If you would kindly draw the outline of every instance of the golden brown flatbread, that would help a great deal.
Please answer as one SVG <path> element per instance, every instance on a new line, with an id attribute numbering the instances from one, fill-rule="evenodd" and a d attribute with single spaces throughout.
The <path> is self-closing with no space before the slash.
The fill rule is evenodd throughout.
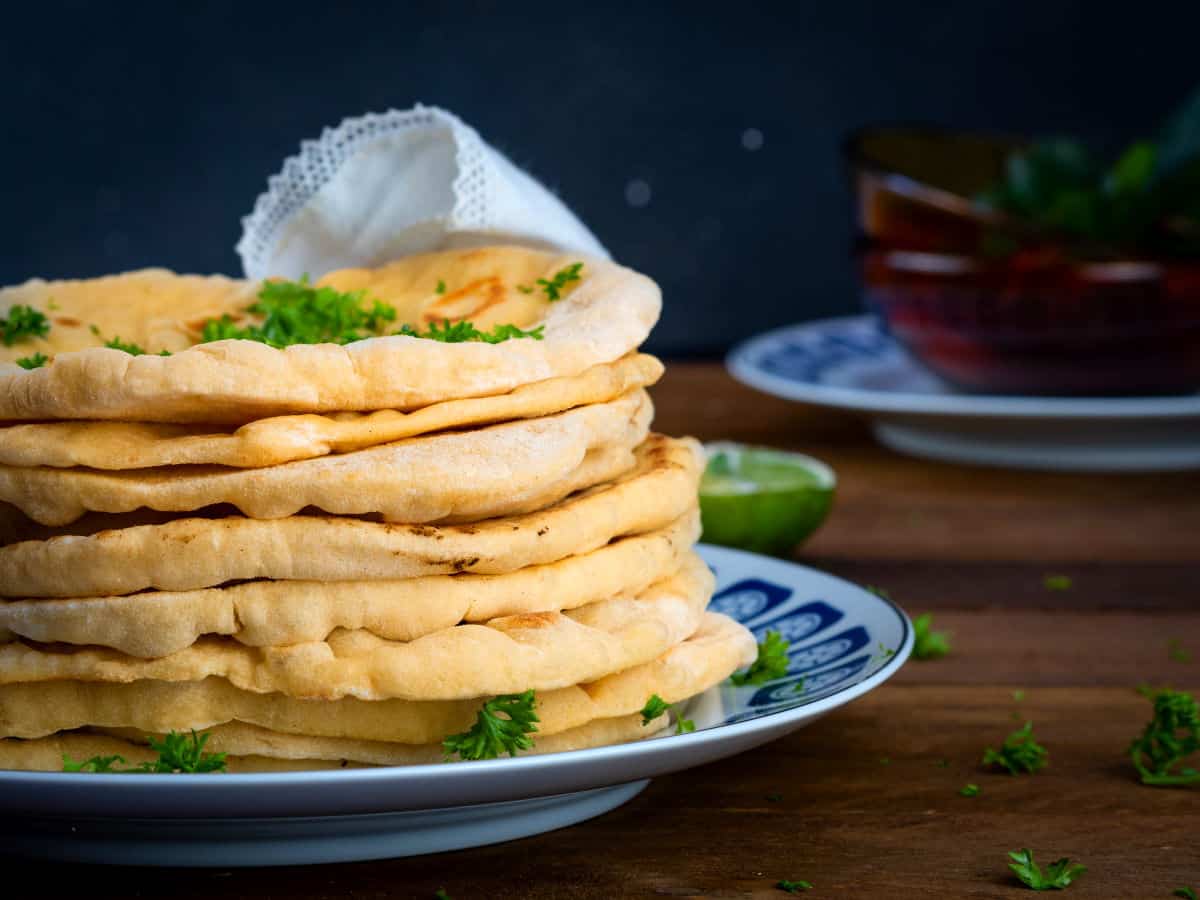
<path id="1" fill-rule="evenodd" d="M 259 285 L 218 277 L 181 276 L 162 270 L 147 270 L 85 281 L 33 282 L 0 290 L 0 317 L 16 305 L 30 306 L 51 318 L 49 334 L 0 347 L 0 421 L 72 419 L 237 424 L 277 415 L 339 411 L 410 410 L 449 400 L 504 394 L 524 385 L 582 373 L 592 367 L 619 359 L 641 344 L 658 318 L 661 292 L 650 279 L 605 260 L 507 246 L 441 252 L 405 258 L 379 269 L 334 271 L 317 282 L 344 291 L 361 291 L 396 308 L 397 322 L 424 329 L 433 322 L 468 320 L 484 331 L 505 323 L 527 330 L 544 326 L 543 339 L 450 343 L 402 335 L 372 337 L 349 344 L 295 345 L 280 349 L 250 340 L 225 340 L 196 345 L 202 323 L 227 314 L 247 322 Z M 580 279 L 567 285 L 556 303 L 537 285 L 579 261 Z M 49 365 L 28 371 L 10 363 L 38 352 L 53 357 Z M 149 351 L 139 356 L 100 346 L 104 338 L 118 338 Z"/>
<path id="2" fill-rule="evenodd" d="M 295 771 L 441 763 L 445 762 L 442 743 L 419 745 L 289 735 L 238 723 L 213 727 L 205 745 L 205 752 L 226 753 L 227 772 Z M 62 771 L 65 757 L 79 762 L 99 756 L 121 756 L 127 766 L 154 761 L 158 755 L 147 747 L 147 734 L 130 729 L 102 731 L 73 731 L 31 740 L 0 739 L 0 769 Z M 562 752 L 641 740 L 661 735 L 668 725 L 669 717 L 665 714 L 645 724 L 640 715 L 595 720 L 554 735 L 532 734 L 533 747 L 515 754 L 520 756 Z"/>
<path id="3" fill-rule="evenodd" d="M 409 642 L 388 641 L 363 630 L 336 630 L 322 641 L 279 647 L 251 647 L 223 638 L 206 638 L 163 658 L 145 660 L 105 648 L 79 648 L 16 642 L 0 643 L 0 684 L 61 680 L 129 682 L 141 680 L 194 681 L 217 675 L 244 690 L 302 698 L 386 700 L 452 700 L 533 690 L 544 691 L 593 680 L 650 661 L 690 636 L 699 626 L 713 588 L 713 575 L 700 558 L 691 553 L 679 572 L 634 596 L 618 596 L 563 612 L 526 613 L 439 630 Z"/>
<path id="4" fill-rule="evenodd" d="M 521 419 L 531 419 L 594 403 L 604 403 L 657 382 L 664 366 L 652 356 L 635 352 L 613 363 L 597 365 L 577 376 L 566 376 L 523 386 L 496 396 L 446 401 L 405 413 L 396 410 L 279 416 L 258 420 L 232 430 L 208 426 L 129 422 L 65 421 L 0 426 L 0 465 L 22 467 L 48 466 L 60 468 L 81 467 L 104 470 L 125 470 L 184 465 L 213 465 L 254 468 L 352 451 L 453 428 L 486 425 Z"/>
<path id="5" fill-rule="evenodd" d="M 350 452 L 255 469 L 235 469 L 213 466 L 178 466 L 116 472 L 79 469 L 0 467 L 0 500 L 14 505 L 34 521 L 51 526 L 69 524 L 89 512 L 124 513 L 143 508 L 173 512 L 189 512 L 227 503 L 251 518 L 279 519 L 309 507 L 343 515 L 378 514 L 385 521 L 414 524 L 478 520 L 539 510 L 574 492 L 615 478 L 634 466 L 633 450 L 646 437 L 654 411 L 645 390 L 638 389 L 613 400 L 579 407 L 558 414 L 475 429 L 422 436 Z"/>
<path id="6" fill-rule="evenodd" d="M 462 622 L 478 622 L 521 613 L 559 612 L 620 595 L 637 594 L 679 569 L 700 531 L 699 514 L 694 510 L 662 529 L 618 539 L 591 552 L 501 575 L 440 575 L 394 580 L 346 582 L 249 581 L 220 587 L 180 592 L 149 591 L 128 595 L 90 598 L 0 601 L 0 641 L 20 636 L 31 641 L 109 647 L 142 659 L 164 656 L 191 646 L 203 635 L 225 635 L 249 646 L 269 647 L 320 641 L 337 629 L 363 629 L 388 640 L 409 641 Z"/>
<path id="7" fill-rule="evenodd" d="M 0 685 L 0 737 L 35 738 L 84 727 L 133 728 L 149 732 L 200 730 L 228 722 L 242 722 L 290 734 L 418 744 L 439 743 L 445 736 L 466 730 L 474 721 L 482 700 L 424 701 L 305 700 L 240 690 L 221 677 L 188 682 L 138 681 L 126 684 L 100 682 L 56 681 Z M 755 638 L 746 628 L 721 614 L 706 612 L 698 630 L 655 660 L 588 683 L 537 694 L 540 735 L 555 734 L 596 719 L 635 714 L 653 693 L 672 704 L 707 690 L 756 658 Z"/>
<path id="8" fill-rule="evenodd" d="M 149 588 L 178 591 L 210 587 L 237 580 L 260 579 L 340 582 L 404 578 L 457 573 L 500 574 L 592 551 L 617 537 L 659 529 L 695 508 L 704 452 L 696 441 L 652 435 L 636 450 L 636 466 L 616 481 L 579 493 L 541 511 L 469 524 L 440 526 L 387 524 L 350 518 L 300 515 L 271 521 L 236 517 L 179 519 L 161 524 L 120 527 L 83 535 L 62 534 L 47 539 L 25 540 L 0 547 L 0 595 L 21 598 L 99 596 L 131 593 Z"/>

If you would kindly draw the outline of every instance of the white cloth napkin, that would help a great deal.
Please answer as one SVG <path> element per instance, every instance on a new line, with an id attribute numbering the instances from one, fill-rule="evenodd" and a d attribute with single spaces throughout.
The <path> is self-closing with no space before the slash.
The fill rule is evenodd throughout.
<path id="1" fill-rule="evenodd" d="M 608 257 L 598 240 L 556 196 L 482 140 L 477 132 L 448 111 L 418 105 L 414 109 L 348 118 L 335 128 L 327 128 L 318 140 L 303 141 L 299 155 L 288 158 L 243 221 L 243 234 L 237 246 L 246 276 L 255 279 L 271 276 L 316 278 L 336 268 L 379 265 L 402 256 L 439 249 L 506 242 Z"/>

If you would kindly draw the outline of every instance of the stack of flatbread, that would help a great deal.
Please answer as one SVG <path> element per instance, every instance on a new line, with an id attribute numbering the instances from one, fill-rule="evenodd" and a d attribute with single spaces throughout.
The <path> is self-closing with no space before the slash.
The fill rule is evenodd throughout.
<path id="1" fill-rule="evenodd" d="M 208 751 L 226 753 L 234 771 L 439 762 L 447 736 L 467 732 L 493 697 L 534 691 L 537 720 L 531 752 L 550 752 L 646 738 L 668 726 L 668 714 L 641 715 L 650 696 L 675 704 L 714 685 L 754 659 L 754 639 L 740 624 L 706 610 L 714 579 L 692 548 L 699 530 L 696 492 L 704 457 L 695 441 L 653 434 L 647 388 L 661 376 L 661 363 L 637 350 L 658 317 L 660 294 L 651 280 L 607 261 L 502 246 L 411 257 L 379 269 L 338 271 L 293 292 L 305 306 L 263 306 L 265 284 L 152 270 L 86 281 L 33 282 L 0 291 L 0 634 L 0 768 L 62 769 L 64 760 L 119 754 L 131 762 L 151 759 L 147 742 L 171 731 L 205 731 Z M 340 323 L 336 342 L 290 342 L 347 296 L 370 317 Z"/>

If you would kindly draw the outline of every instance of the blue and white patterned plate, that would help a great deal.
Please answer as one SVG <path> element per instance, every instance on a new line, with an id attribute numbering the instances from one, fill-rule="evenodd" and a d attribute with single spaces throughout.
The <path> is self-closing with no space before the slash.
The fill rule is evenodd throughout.
<path id="1" fill-rule="evenodd" d="M 745 623 L 760 638 L 773 629 L 791 642 L 787 676 L 759 686 L 736 687 L 727 682 L 690 701 L 684 713 L 696 723 L 696 732 L 625 744 L 550 755 L 467 763 L 303 773 L 175 776 L 0 772 L 0 841 L 6 852 L 69 861 L 164 865 L 275 865 L 374 859 L 442 851 L 499 842 L 573 824 L 619 806 L 644 788 L 649 779 L 745 751 L 796 729 L 880 685 L 900 668 L 912 649 L 912 630 L 904 613 L 888 601 L 844 581 L 792 563 L 725 548 L 702 546 L 700 551 L 717 575 L 718 587 L 711 606 Z"/>
<path id="2" fill-rule="evenodd" d="M 942 460 L 1046 469 L 1109 470 L 1162 470 L 1200 467 L 1200 394 L 1148 397 L 1091 398 L 978 395 L 958 391 L 918 363 L 882 329 L 876 316 L 865 315 L 798 324 L 765 333 L 736 346 L 727 357 L 727 368 L 735 378 L 763 392 L 788 399 L 870 414 L 878 440 L 899 451 Z"/>

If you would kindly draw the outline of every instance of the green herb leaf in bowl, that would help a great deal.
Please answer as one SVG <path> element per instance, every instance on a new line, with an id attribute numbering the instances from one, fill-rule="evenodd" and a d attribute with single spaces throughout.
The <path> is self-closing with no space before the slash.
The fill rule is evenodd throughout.
<path id="1" fill-rule="evenodd" d="M 1080 259 L 1104 260 L 1134 255 L 1200 258 L 1200 89 L 1194 91 L 1165 123 L 1154 140 L 1135 139 L 1109 161 L 1102 161 L 1078 140 L 1064 136 L 1038 139 L 1009 155 L 1001 180 L 974 198 L 980 206 L 1012 217 L 1035 235 L 1055 235 L 1070 256 Z M 1008 252 L 1020 250 L 1020 241 L 1014 241 Z"/>

